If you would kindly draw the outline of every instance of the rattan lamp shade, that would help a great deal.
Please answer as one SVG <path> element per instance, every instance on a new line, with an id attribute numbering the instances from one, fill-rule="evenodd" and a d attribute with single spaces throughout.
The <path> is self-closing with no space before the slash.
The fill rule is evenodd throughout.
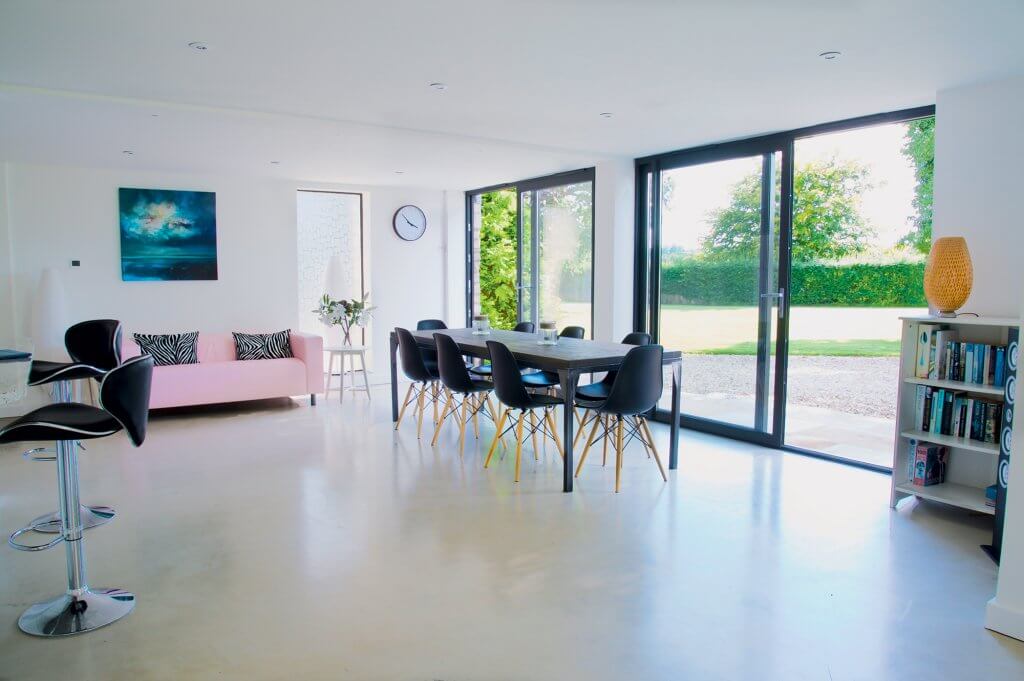
<path id="1" fill-rule="evenodd" d="M 926 265 L 924 277 L 924 285 L 925 295 L 930 305 L 939 311 L 940 316 L 953 317 L 958 309 L 965 303 L 971 291 L 973 283 L 973 267 L 966 242 L 963 237 L 941 237 L 933 243 Z"/>

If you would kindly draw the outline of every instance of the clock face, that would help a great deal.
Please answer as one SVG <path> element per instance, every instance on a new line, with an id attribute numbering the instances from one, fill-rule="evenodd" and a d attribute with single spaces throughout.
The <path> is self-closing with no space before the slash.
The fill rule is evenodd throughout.
<path id="1" fill-rule="evenodd" d="M 407 205 L 398 209 L 395 214 L 393 220 L 393 226 L 397 235 L 404 240 L 411 241 L 417 240 L 424 234 L 427 223 L 426 217 L 423 211 L 415 205 Z"/>

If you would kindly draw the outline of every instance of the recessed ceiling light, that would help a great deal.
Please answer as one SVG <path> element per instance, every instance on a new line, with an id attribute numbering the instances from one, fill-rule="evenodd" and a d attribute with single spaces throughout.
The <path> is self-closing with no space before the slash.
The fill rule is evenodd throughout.
<path id="1" fill-rule="evenodd" d="M 160 114 L 156 113 L 153 113 L 149 116 L 156 118 L 156 117 L 160 117 Z"/>
<path id="2" fill-rule="evenodd" d="M 129 150 L 123 150 L 122 153 L 124 155 L 133 155 L 134 153 L 133 151 Z"/>
<path id="3" fill-rule="evenodd" d="M 201 51 L 205 51 L 209 48 L 206 43 L 199 41 L 188 42 L 188 46 L 196 50 Z"/>
<path id="4" fill-rule="evenodd" d="M 603 113 L 599 113 L 600 117 L 608 119 L 613 117 L 613 113 L 609 112 L 601 112 Z"/>
<path id="5" fill-rule="evenodd" d="M 841 56 L 841 52 L 837 51 L 826 51 L 819 54 L 819 58 L 820 57 L 826 60 L 836 60 Z"/>
<path id="6" fill-rule="evenodd" d="M 269 164 L 275 165 L 279 165 L 281 161 L 273 160 L 269 162 L 271 163 Z"/>
<path id="7" fill-rule="evenodd" d="M 404 171 L 399 170 L 395 170 L 397 171 L 394 171 L 396 175 L 400 175 L 404 174 Z"/>
<path id="8" fill-rule="evenodd" d="M 429 87 L 437 91 L 444 91 L 448 89 L 448 87 L 445 83 L 439 82 L 433 82 L 429 84 Z"/>

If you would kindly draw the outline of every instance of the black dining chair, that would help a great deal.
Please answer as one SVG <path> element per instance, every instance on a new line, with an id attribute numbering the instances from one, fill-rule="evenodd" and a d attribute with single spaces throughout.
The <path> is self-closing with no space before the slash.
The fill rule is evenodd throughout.
<path id="1" fill-rule="evenodd" d="M 490 381 L 472 378 L 466 367 L 458 345 L 448 334 L 434 333 L 434 338 L 438 361 L 439 377 L 444 388 L 446 398 L 441 411 L 441 417 L 437 420 L 431 445 L 436 445 L 443 424 L 450 416 L 454 416 L 459 427 L 459 455 L 463 455 L 466 425 L 472 420 L 475 437 L 479 439 L 479 425 L 478 414 L 486 407 L 486 413 L 497 423 L 497 416 L 490 398 L 490 393 L 494 386 Z"/>
<path id="2" fill-rule="evenodd" d="M 578 387 L 575 394 L 578 400 L 602 400 L 607 398 L 616 376 L 615 370 L 606 373 L 601 381 Z M 623 337 L 621 343 L 627 345 L 641 346 L 651 344 L 651 334 L 644 332 L 632 332 Z M 590 410 L 584 410 L 574 439 L 574 447 L 577 443 L 592 416 Z"/>
<path id="3" fill-rule="evenodd" d="M 411 381 L 394 428 L 398 430 L 407 407 L 415 401 L 414 414 L 417 418 L 417 437 L 421 439 L 423 418 L 427 399 L 434 405 L 434 423 L 438 419 L 437 409 L 441 391 L 436 363 L 432 365 L 426 364 L 422 350 L 408 329 L 397 327 L 395 331 L 400 351 L 402 370 Z"/>
<path id="4" fill-rule="evenodd" d="M 528 388 L 549 390 L 559 385 L 560 381 L 558 373 L 549 371 L 534 371 L 523 375 L 524 382 Z M 567 338 L 581 340 L 585 338 L 585 329 L 580 326 L 566 326 L 559 334 L 559 338 Z"/>
<path id="5" fill-rule="evenodd" d="M 425 319 L 417 322 L 416 331 L 422 331 L 426 330 L 430 331 L 447 329 L 448 328 L 445 322 L 439 319 Z M 421 348 L 425 364 L 430 368 L 432 367 L 436 369 L 437 363 L 437 354 L 435 350 L 427 348 Z"/>
<path id="6" fill-rule="evenodd" d="M 77 634 L 112 623 L 131 612 L 135 604 L 135 594 L 122 590 L 90 587 L 86 577 L 83 528 L 79 501 L 78 440 L 108 437 L 124 430 L 131 444 L 138 448 L 144 443 L 148 418 L 153 359 L 148 354 L 127 361 L 105 374 L 99 389 L 99 407 L 72 402 L 55 403 L 32 411 L 0 429 L 0 444 L 44 440 L 56 440 L 57 483 L 60 506 L 60 535 L 46 544 L 24 544 L 17 540 L 35 529 L 30 525 L 14 532 L 7 541 L 11 546 L 22 551 L 42 551 L 64 542 L 66 555 L 67 591 L 57 597 L 30 606 L 19 618 L 18 625 L 27 634 L 49 637 Z"/>
<path id="7" fill-rule="evenodd" d="M 535 459 L 539 459 L 537 432 L 553 440 L 560 454 L 564 459 L 564 453 L 553 415 L 554 408 L 563 403 L 560 398 L 548 395 L 531 394 L 526 390 L 518 364 L 511 352 L 504 344 L 488 340 L 487 347 L 493 369 L 492 378 L 495 394 L 504 408 L 498 420 L 497 429 L 484 465 L 487 469 L 498 444 L 504 434 L 514 429 L 516 440 L 515 463 L 515 482 L 519 482 L 524 431 L 529 420 L 529 435 L 532 439 Z M 539 419 L 534 415 L 537 409 L 543 411 Z M 512 422 L 506 429 L 505 424 L 510 418 Z"/>
<path id="8" fill-rule="evenodd" d="M 474 374 L 481 376 L 485 376 L 489 377 L 491 374 L 491 366 L 489 362 L 486 362 L 470 367 L 470 371 Z M 516 324 L 512 330 L 516 332 L 529 333 L 535 333 L 535 326 L 534 322 L 524 321 Z"/>
<path id="9" fill-rule="evenodd" d="M 92 379 L 98 379 L 121 363 L 122 324 L 116 319 L 97 319 L 76 323 L 67 329 L 64 337 L 65 347 L 72 361 L 68 363 L 32 360 L 28 384 L 34 386 L 53 385 L 54 402 L 62 403 L 72 401 L 72 380 L 87 379 L 90 395 L 93 387 Z M 108 505 L 82 505 L 80 510 L 83 528 L 88 529 L 105 524 L 115 517 L 116 511 Z M 61 531 L 60 513 L 55 511 L 35 517 L 29 524 L 34 532 L 55 534 Z M 55 461 L 57 451 L 51 447 L 36 447 L 24 453 L 24 457 L 31 461 Z M 81 443 L 74 445 L 81 448 Z"/>
<path id="10" fill-rule="evenodd" d="M 605 399 L 580 401 L 580 405 L 597 412 L 598 418 L 593 419 L 593 426 L 575 472 L 579 476 L 588 453 L 601 429 L 600 439 L 612 438 L 614 428 L 614 443 L 616 455 L 616 470 L 615 493 L 620 491 L 621 472 L 624 449 L 634 438 L 640 441 L 656 461 L 663 478 L 667 483 L 667 476 L 656 448 L 653 437 L 644 415 L 654 408 L 661 396 L 663 388 L 663 376 L 662 371 L 663 349 L 661 345 L 643 345 L 631 349 L 624 358 L 616 373 L 615 379 Z M 600 415 L 608 415 L 611 419 L 602 419 Z"/>

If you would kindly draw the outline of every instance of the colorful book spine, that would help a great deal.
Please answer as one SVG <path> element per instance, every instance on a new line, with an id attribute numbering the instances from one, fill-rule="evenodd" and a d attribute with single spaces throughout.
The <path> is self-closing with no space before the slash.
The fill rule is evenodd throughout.
<path id="1" fill-rule="evenodd" d="M 918 339 L 917 358 L 915 372 L 915 376 L 919 378 L 928 378 L 934 330 L 940 327 L 934 324 L 918 324 Z"/>

